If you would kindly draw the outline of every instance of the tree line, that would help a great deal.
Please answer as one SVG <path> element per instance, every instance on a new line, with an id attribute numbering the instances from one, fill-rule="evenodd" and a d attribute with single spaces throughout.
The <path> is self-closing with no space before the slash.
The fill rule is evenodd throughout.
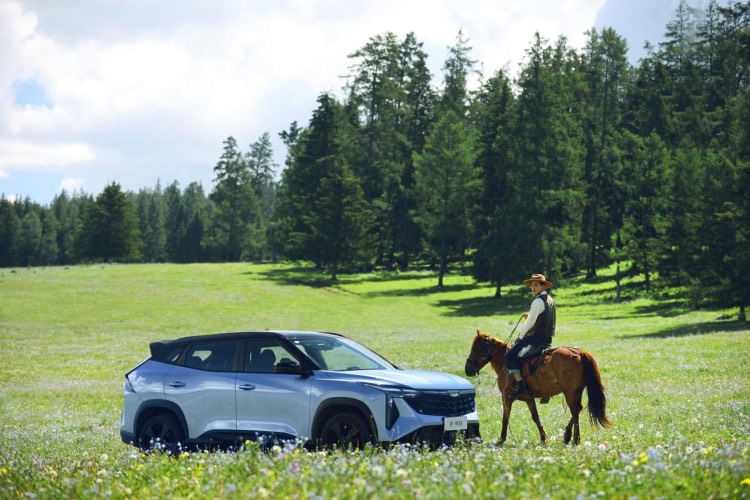
<path id="1" fill-rule="evenodd" d="M 536 34 L 515 77 L 503 68 L 487 76 L 471 55 L 470 41 L 460 31 L 444 62 L 442 82 L 435 87 L 422 44 L 412 32 L 401 39 L 392 33 L 377 34 L 351 56 L 342 99 L 322 92 L 306 127 L 294 122 L 279 134 L 288 151 L 280 180 L 276 178 L 269 133 L 265 133 L 243 153 L 233 136 L 226 139 L 214 172 L 214 184 L 208 196 L 197 182 L 182 189 L 177 183 L 126 193 L 114 182 L 97 195 L 59 193 L 49 207 L 27 200 L 0 199 L 0 266 L 46 265 L 96 261 L 179 262 L 290 259 L 310 262 L 335 279 L 338 273 L 382 268 L 403 269 L 426 263 L 437 268 L 439 287 L 451 262 L 470 262 L 476 280 L 493 284 L 499 297 L 502 285 L 540 271 L 557 280 L 581 273 L 593 279 L 601 269 L 615 265 L 617 296 L 624 273 L 643 274 L 647 292 L 655 285 L 685 287 L 694 306 L 707 301 L 745 310 L 750 294 L 750 1 L 720 5 L 713 0 L 701 11 L 681 1 L 663 39 L 634 66 L 627 61 L 627 41 L 611 28 L 588 30 L 586 46 L 576 51 L 563 36 L 551 42 Z"/>

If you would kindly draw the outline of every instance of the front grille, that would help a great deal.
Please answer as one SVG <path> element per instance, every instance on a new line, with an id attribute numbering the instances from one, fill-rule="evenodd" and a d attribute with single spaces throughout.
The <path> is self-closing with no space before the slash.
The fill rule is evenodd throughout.
<path id="1" fill-rule="evenodd" d="M 475 410 L 475 390 L 465 390 L 463 391 L 421 391 L 415 396 L 405 398 L 405 401 L 418 413 L 426 415 L 435 415 L 451 417 L 465 415 Z"/>

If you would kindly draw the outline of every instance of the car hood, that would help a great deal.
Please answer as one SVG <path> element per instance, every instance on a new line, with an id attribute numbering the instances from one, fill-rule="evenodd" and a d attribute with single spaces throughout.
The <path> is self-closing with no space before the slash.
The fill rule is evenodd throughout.
<path id="1" fill-rule="evenodd" d="M 329 378 L 349 381 L 379 383 L 384 385 L 401 386 L 421 390 L 457 390 L 474 389 L 473 385 L 468 380 L 456 375 L 440 372 L 417 370 L 362 370 L 345 372 L 325 371 L 319 373 Z"/>

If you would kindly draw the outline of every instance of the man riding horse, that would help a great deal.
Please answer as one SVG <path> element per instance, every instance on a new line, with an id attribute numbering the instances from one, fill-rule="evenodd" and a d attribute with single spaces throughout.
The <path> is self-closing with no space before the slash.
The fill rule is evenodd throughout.
<path id="1" fill-rule="evenodd" d="M 509 372 L 517 382 L 517 388 L 509 397 L 511 401 L 516 399 L 530 392 L 523 379 L 521 372 L 521 359 L 531 354 L 538 354 L 551 345 L 555 331 L 556 319 L 555 304 L 548 291 L 553 285 L 541 274 L 531 274 L 533 275 L 522 283 L 530 288 L 535 297 L 532 301 L 529 312 L 524 315 L 526 320 L 513 347 L 508 350 L 505 356 L 506 364 Z"/>

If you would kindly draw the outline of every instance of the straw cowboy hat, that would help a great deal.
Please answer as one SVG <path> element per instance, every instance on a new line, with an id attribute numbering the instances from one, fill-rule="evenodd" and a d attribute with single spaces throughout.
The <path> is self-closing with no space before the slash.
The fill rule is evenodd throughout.
<path id="1" fill-rule="evenodd" d="M 523 282 L 525 286 L 531 287 L 532 283 L 537 282 L 542 283 L 545 289 L 550 289 L 553 285 L 551 282 L 547 281 L 543 274 L 532 274 L 531 277 Z"/>

